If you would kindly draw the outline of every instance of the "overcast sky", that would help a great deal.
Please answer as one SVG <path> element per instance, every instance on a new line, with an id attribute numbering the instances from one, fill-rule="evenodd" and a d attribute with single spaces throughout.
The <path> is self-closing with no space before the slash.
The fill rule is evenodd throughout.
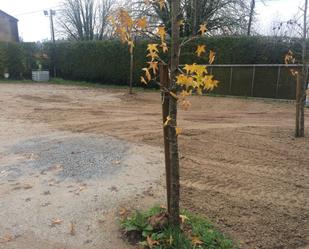
<path id="1" fill-rule="evenodd" d="M 43 10 L 52 8 L 56 9 L 63 0 L 0 0 L 0 9 L 19 19 L 19 32 L 24 41 L 38 41 L 50 39 L 49 23 L 49 19 L 43 15 Z M 305 1 L 301 0 L 264 0 L 265 5 L 258 0 L 256 11 L 258 14 L 255 26 L 258 31 L 269 35 L 271 28 L 271 23 L 274 21 L 280 20 L 284 21 L 292 17 L 298 10 L 298 6 Z"/>

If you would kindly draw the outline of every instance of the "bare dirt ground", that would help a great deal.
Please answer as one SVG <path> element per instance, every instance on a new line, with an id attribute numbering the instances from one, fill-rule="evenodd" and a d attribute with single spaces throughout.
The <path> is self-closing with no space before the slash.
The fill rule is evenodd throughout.
<path id="1" fill-rule="evenodd" d="M 145 157 L 128 159 L 125 155 L 118 160 L 126 162 L 127 167 L 115 176 L 115 181 L 120 184 L 127 177 L 132 180 L 141 179 L 132 189 L 121 191 L 127 184 L 120 185 L 118 192 L 113 187 L 113 176 L 108 183 L 101 179 L 85 180 L 81 182 L 75 179 L 74 186 L 81 190 L 76 201 L 68 194 L 62 195 L 62 190 L 72 185 L 72 179 L 60 181 L 54 194 L 61 199 L 44 211 L 44 207 L 39 206 L 45 203 L 43 184 L 57 178 L 54 171 L 43 175 L 34 171 L 27 171 L 26 183 L 22 175 L 17 181 L 1 180 L 0 185 L 0 238 L 15 229 L 22 232 L 11 241 L 0 245 L 4 248 L 31 248 L 27 244 L 36 249 L 40 238 L 47 242 L 45 248 L 107 248 L 126 248 L 117 237 L 117 227 L 113 221 L 99 225 L 95 223 L 99 215 L 105 214 L 121 205 L 121 199 L 128 207 L 130 202 L 148 205 L 161 200 L 163 180 L 162 174 L 162 131 L 160 97 L 158 92 L 140 92 L 133 96 L 129 96 L 122 90 L 95 89 L 44 84 L 0 84 L 0 126 L 1 130 L 0 173 L 2 165 L 11 165 L 28 160 L 39 160 L 19 151 L 15 147 L 30 140 L 34 143 L 45 144 L 51 141 L 51 146 L 57 141 L 67 141 L 67 137 L 84 141 L 94 136 L 104 140 L 108 136 L 128 144 L 129 150 L 126 155 L 145 155 Z M 294 113 L 294 105 L 290 103 L 213 97 L 191 97 L 192 107 L 190 111 L 179 111 L 179 126 L 185 129 L 179 138 L 181 157 L 181 201 L 182 207 L 207 217 L 214 221 L 217 227 L 239 243 L 241 248 L 288 249 L 307 248 L 309 239 L 309 142 L 309 138 L 293 139 Z M 68 240 L 67 228 L 61 228 L 61 224 L 51 228 L 36 219 L 47 218 L 57 218 L 57 206 L 70 206 L 59 213 L 64 216 L 77 213 L 74 221 L 81 231 L 85 232 L 84 237 L 77 234 Z M 15 215 L 25 222 L 28 234 L 21 227 L 16 218 L 13 225 L 8 220 Z M 17 208 L 7 204 L 8 201 L 23 208 L 20 216 Z M 99 199 L 96 204 L 90 205 L 90 197 Z M 34 198 L 38 205 L 35 210 L 30 198 Z M 29 192 L 29 197 L 25 194 L 13 194 L 17 191 Z M 80 201 L 84 199 L 87 204 L 88 210 Z M 102 208 L 105 197 L 109 204 Z M 105 216 L 113 220 L 114 213 Z M 142 167 L 135 166 L 140 159 Z M 87 187 L 83 193 L 83 185 L 86 181 Z M 59 237 L 59 246 L 53 242 Z M 306 109 L 306 118 L 309 119 L 309 113 Z M 98 239 L 102 232 L 104 239 Z M 308 124 L 305 131 L 309 134 Z M 149 192 L 150 182 L 153 189 Z M 37 199 L 40 195 L 40 203 Z"/>

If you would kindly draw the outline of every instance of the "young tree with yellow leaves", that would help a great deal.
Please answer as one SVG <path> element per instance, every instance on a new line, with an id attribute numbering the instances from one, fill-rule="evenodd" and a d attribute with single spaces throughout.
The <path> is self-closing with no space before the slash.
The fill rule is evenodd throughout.
<path id="1" fill-rule="evenodd" d="M 147 25 L 147 21 L 146 17 L 141 18 L 134 20 L 133 19 L 125 9 L 121 8 L 116 11 L 115 16 L 112 16 L 109 18 L 114 28 L 116 33 L 119 37 L 120 39 L 123 43 L 127 43 L 129 47 L 130 57 L 130 72 L 129 89 L 129 93 L 132 94 L 133 81 L 134 59 L 135 36 L 137 33 L 141 32 L 146 29 Z"/>
<path id="2" fill-rule="evenodd" d="M 179 65 L 179 59 L 182 47 L 195 38 L 206 34 L 207 30 L 206 24 L 201 24 L 197 36 L 191 37 L 182 41 L 180 39 L 180 29 L 183 24 L 180 5 L 180 0 L 174 0 L 169 2 L 171 9 L 171 36 L 169 40 L 167 38 L 167 33 L 164 25 L 160 25 L 157 29 L 155 33 L 161 43 L 151 43 L 147 45 L 148 57 L 147 67 L 143 68 L 144 76 L 141 76 L 141 83 L 146 84 L 151 81 L 155 82 L 160 85 L 162 91 L 164 96 L 168 95 L 168 115 L 164 121 L 164 128 L 168 130 L 167 137 L 169 154 L 167 156 L 170 163 L 166 173 L 169 179 L 167 179 L 167 198 L 169 218 L 170 224 L 176 227 L 180 226 L 179 209 L 180 192 L 179 169 L 178 136 L 181 130 L 177 125 L 177 108 L 179 101 L 186 110 L 191 105 L 187 98 L 191 93 L 201 94 L 206 91 L 210 91 L 214 89 L 218 83 L 208 71 L 206 65 L 199 65 L 195 63 L 186 65 L 181 69 Z M 133 51 L 134 43 L 130 34 L 135 22 L 129 16 L 127 12 L 123 13 L 124 10 L 120 10 L 120 14 L 113 22 L 121 39 L 129 44 Z M 160 84 L 157 80 L 158 76 L 159 64 L 169 65 L 169 75 L 166 77 L 170 79 L 167 87 Z M 206 45 L 202 44 L 197 47 L 195 52 L 198 57 L 207 55 Z M 157 4 L 162 9 L 167 6 L 166 0 L 147 0 L 149 4 Z M 160 57 L 160 53 L 166 53 L 170 50 L 169 63 L 165 63 Z M 213 51 L 208 51 L 209 64 L 214 63 L 215 55 Z M 168 40 L 170 44 L 170 49 L 168 46 Z"/>
<path id="3" fill-rule="evenodd" d="M 307 25 L 308 13 L 308 0 L 304 0 L 304 7 L 300 8 L 303 13 L 303 23 L 299 24 L 296 20 L 295 22 L 291 20 L 288 24 L 296 23 L 296 28 L 302 28 L 299 32 L 301 36 L 302 46 L 302 50 L 301 57 L 300 61 L 302 65 L 302 69 L 298 71 L 298 70 L 290 69 L 292 75 L 296 77 L 296 118 L 295 137 L 305 137 L 305 110 L 307 90 L 308 74 L 308 66 L 307 49 L 308 23 Z M 295 55 L 291 50 L 285 55 L 285 64 L 295 64 L 296 60 Z"/>

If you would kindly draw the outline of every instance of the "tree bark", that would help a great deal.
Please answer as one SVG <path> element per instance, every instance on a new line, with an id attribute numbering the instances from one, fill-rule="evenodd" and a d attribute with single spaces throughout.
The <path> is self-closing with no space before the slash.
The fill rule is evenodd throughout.
<path id="1" fill-rule="evenodd" d="M 179 209 L 180 193 L 179 170 L 179 162 L 178 145 L 178 141 L 176 132 L 177 120 L 177 100 L 174 96 L 170 95 L 169 108 L 169 114 L 171 121 L 169 127 L 170 158 L 171 164 L 171 198 L 170 203 L 171 207 L 170 216 L 170 224 L 178 228 L 180 224 L 179 217 L 180 212 Z M 176 77 L 178 72 L 179 62 L 179 40 L 180 32 L 179 28 L 180 16 L 180 0 L 172 0 L 171 3 L 172 32 L 171 43 L 171 64 L 170 91 L 176 94 Z"/>

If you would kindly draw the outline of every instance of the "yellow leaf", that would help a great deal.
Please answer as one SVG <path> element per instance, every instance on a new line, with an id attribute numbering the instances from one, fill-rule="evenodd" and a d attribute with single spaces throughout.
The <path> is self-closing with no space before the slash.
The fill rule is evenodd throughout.
<path id="1" fill-rule="evenodd" d="M 201 54 L 206 52 L 206 46 L 204 45 L 198 45 L 196 52 L 195 52 L 198 56 L 199 58 L 201 55 Z"/>
<path id="2" fill-rule="evenodd" d="M 152 77 L 151 76 L 150 72 L 149 72 L 148 68 L 144 68 L 141 70 L 145 71 L 145 74 L 148 81 L 150 81 Z"/>
<path id="3" fill-rule="evenodd" d="M 76 233 L 75 228 L 75 224 L 72 222 L 70 222 L 70 227 L 69 225 L 70 229 L 70 235 L 74 236 Z"/>
<path id="4" fill-rule="evenodd" d="M 191 102 L 187 100 L 183 100 L 181 103 L 181 104 L 184 109 L 184 110 L 188 110 L 191 106 Z"/>
<path id="5" fill-rule="evenodd" d="M 153 51 L 151 51 L 148 55 L 147 53 L 147 57 L 151 57 L 151 61 L 153 61 L 158 58 L 159 58 L 159 56 L 157 52 Z"/>
<path id="6" fill-rule="evenodd" d="M 185 223 L 186 220 L 190 220 L 189 219 L 187 216 L 183 215 L 179 215 L 180 219 L 181 219 L 181 223 Z"/>
<path id="7" fill-rule="evenodd" d="M 127 209 L 123 208 L 121 208 L 119 212 L 119 215 L 123 216 L 127 213 Z"/>
<path id="8" fill-rule="evenodd" d="M 182 128 L 177 127 L 175 128 L 176 130 L 176 134 L 177 136 L 181 134 L 183 130 Z M 183 221 L 182 223 L 184 223 Z"/>
<path id="9" fill-rule="evenodd" d="M 182 74 L 181 74 L 177 76 L 176 77 L 176 83 L 180 85 L 184 85 L 187 84 L 188 78 L 186 75 Z"/>
<path id="10" fill-rule="evenodd" d="M 157 0 L 158 5 L 159 3 L 160 10 L 162 10 L 165 6 L 165 0 Z"/>
<path id="11" fill-rule="evenodd" d="M 51 225 L 60 225 L 62 222 L 62 220 L 58 218 L 53 218 L 55 219 L 52 219 Z"/>
<path id="12" fill-rule="evenodd" d="M 6 234 L 8 235 L 5 235 L 1 240 L 0 238 L 0 243 L 4 243 L 12 241 L 14 238 L 12 235 Z"/>
<path id="13" fill-rule="evenodd" d="M 169 115 L 166 119 L 166 121 L 164 123 L 164 127 L 168 126 L 171 120 L 172 120 L 170 116 Z"/>
<path id="14" fill-rule="evenodd" d="M 212 90 L 216 87 L 217 87 L 219 82 L 216 80 L 214 80 L 212 75 L 205 75 L 203 81 L 205 91 L 206 90 Z"/>
<path id="15" fill-rule="evenodd" d="M 147 49 L 149 52 L 156 51 L 154 52 L 159 52 L 158 47 L 157 49 L 158 45 L 159 44 L 148 44 Z"/>
<path id="16" fill-rule="evenodd" d="M 162 44 L 160 46 L 162 49 L 164 53 L 168 52 L 168 48 L 166 43 L 164 42 L 162 42 Z"/>
<path id="17" fill-rule="evenodd" d="M 213 63 L 215 59 L 215 55 L 216 55 L 214 51 L 210 50 L 209 57 L 209 64 L 213 64 Z"/>
<path id="18" fill-rule="evenodd" d="M 157 34 L 160 36 L 162 42 L 163 41 L 165 40 L 166 33 L 165 28 L 164 26 L 160 26 L 159 25 Z"/>
<path id="19" fill-rule="evenodd" d="M 138 28 L 143 29 L 141 30 L 145 30 L 147 27 L 147 18 L 145 17 L 138 19 L 136 24 Z"/>
<path id="20" fill-rule="evenodd" d="M 187 63 L 183 69 L 186 70 L 187 74 L 189 74 L 193 72 L 194 70 L 194 65 L 189 65 Z"/>
<path id="21" fill-rule="evenodd" d="M 146 86 L 148 83 L 142 75 L 141 78 L 141 83 L 145 84 Z"/>
<path id="22" fill-rule="evenodd" d="M 178 100 L 178 99 L 177 95 L 170 91 L 169 93 L 174 99 Z"/>
<path id="23" fill-rule="evenodd" d="M 194 246 L 202 245 L 203 244 L 203 240 L 202 242 L 198 237 L 193 237 L 192 240 L 192 244 L 193 242 Z"/>
<path id="24" fill-rule="evenodd" d="M 158 62 L 150 61 L 152 62 L 147 62 L 149 65 L 149 69 L 152 69 L 154 74 L 156 74 L 158 70 Z"/>
<path id="25" fill-rule="evenodd" d="M 183 90 L 180 94 L 181 97 L 184 98 L 191 95 L 192 93 L 192 91 L 190 91 L 188 92 Z"/>
<path id="26" fill-rule="evenodd" d="M 159 245 L 159 241 L 154 240 L 149 236 L 147 236 L 147 243 L 150 249 L 152 249 L 155 245 Z"/>
<path id="27" fill-rule="evenodd" d="M 207 31 L 207 29 L 206 24 L 203 24 L 201 25 L 200 26 L 199 32 L 202 34 L 200 35 L 204 35 Z"/>

